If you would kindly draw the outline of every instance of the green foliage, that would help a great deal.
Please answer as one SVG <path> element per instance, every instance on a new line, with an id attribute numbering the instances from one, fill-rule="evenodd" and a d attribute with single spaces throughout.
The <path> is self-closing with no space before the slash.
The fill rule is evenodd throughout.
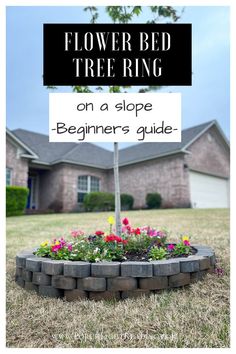
<path id="1" fill-rule="evenodd" d="M 56 240 L 51 244 L 47 241 L 41 244 L 39 248 L 34 252 L 35 255 L 43 257 L 49 257 L 55 260 L 61 260 L 84 261 L 94 262 L 105 261 L 122 260 L 124 256 L 124 247 L 123 243 L 113 242 L 106 242 L 104 238 L 95 236 L 91 236 L 89 237 L 80 237 L 73 241 L 69 243 L 62 239 Z M 53 250 L 54 247 L 59 247 L 55 250 Z"/>
<path id="2" fill-rule="evenodd" d="M 89 7 L 85 7 L 84 10 L 85 12 L 89 11 L 91 15 L 91 18 L 90 23 L 95 23 L 98 18 L 99 15 L 96 7 L 94 6 L 87 6 Z"/>
<path id="3" fill-rule="evenodd" d="M 147 249 L 151 244 L 153 240 L 152 239 L 152 238 L 147 235 L 143 234 L 138 235 L 132 234 L 129 237 L 128 235 L 127 241 L 128 241 L 125 247 L 126 252 L 130 253 L 141 252 L 146 251 Z"/>
<path id="4" fill-rule="evenodd" d="M 7 186 L 6 189 L 6 216 L 13 216 L 22 215 L 24 212 L 27 203 L 28 189 L 24 187 L 14 186 Z"/>
<path id="5" fill-rule="evenodd" d="M 185 245 L 184 242 L 180 241 L 182 242 L 180 242 L 176 244 L 172 253 L 173 256 L 177 257 L 189 255 L 191 253 L 191 249 L 190 245 Z"/>
<path id="6" fill-rule="evenodd" d="M 149 260 L 159 260 L 166 259 L 166 257 L 168 254 L 168 253 L 165 248 L 160 247 L 156 246 L 152 247 L 149 253 Z"/>
<path id="7" fill-rule="evenodd" d="M 86 211 L 110 211 L 114 210 L 115 206 L 115 197 L 113 193 L 101 192 L 92 192 L 85 195 L 83 203 L 84 206 Z M 121 194 L 121 208 L 124 210 L 128 210 L 132 209 L 134 201 L 134 197 L 128 194 Z"/>
<path id="8" fill-rule="evenodd" d="M 133 207 L 134 201 L 134 197 L 132 195 L 126 194 L 121 194 L 121 209 L 124 210 L 131 210 Z"/>
<path id="9" fill-rule="evenodd" d="M 109 211 L 114 210 L 115 206 L 115 199 L 114 194 L 106 192 L 93 192 L 86 194 L 86 195 L 83 203 L 86 210 L 87 211 Z"/>
<path id="10" fill-rule="evenodd" d="M 151 209 L 156 209 L 160 208 L 162 200 L 162 198 L 160 194 L 158 193 L 148 193 L 146 196 L 146 203 L 148 208 Z"/>

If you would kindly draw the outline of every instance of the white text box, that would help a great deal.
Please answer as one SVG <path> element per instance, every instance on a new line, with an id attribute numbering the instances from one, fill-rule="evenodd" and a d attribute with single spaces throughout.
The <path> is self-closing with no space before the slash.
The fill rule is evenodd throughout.
<path id="1" fill-rule="evenodd" d="M 181 142 L 181 93 L 71 93 L 49 93 L 49 136 L 50 142 L 139 142 Z"/>

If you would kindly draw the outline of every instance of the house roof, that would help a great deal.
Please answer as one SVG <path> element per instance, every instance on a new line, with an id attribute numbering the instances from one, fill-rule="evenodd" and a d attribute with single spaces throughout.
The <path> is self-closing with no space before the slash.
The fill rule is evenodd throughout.
<path id="1" fill-rule="evenodd" d="M 38 160 L 33 162 L 41 164 L 47 164 L 52 165 L 61 162 L 69 162 L 77 164 L 92 166 L 100 168 L 108 168 L 112 165 L 113 153 L 96 145 L 89 143 L 73 143 L 49 142 L 49 137 L 46 135 L 25 130 L 21 129 L 13 130 L 13 134 L 22 141 L 34 151 L 38 156 Z"/>
<path id="2" fill-rule="evenodd" d="M 13 134 L 32 150 L 38 156 L 38 160 L 33 162 L 51 165 L 64 162 L 106 169 L 113 167 L 113 152 L 107 150 L 91 143 L 49 143 L 49 139 L 47 135 L 45 135 L 21 129 L 13 130 Z M 187 147 L 191 144 L 207 130 L 214 125 L 215 125 L 222 136 L 226 144 L 228 144 L 228 142 L 216 121 L 215 120 L 193 127 L 186 129 L 182 131 L 182 141 L 178 143 L 140 143 L 121 150 L 119 152 L 119 161 L 121 166 L 170 155 L 178 153 L 187 153 Z"/>
<path id="3" fill-rule="evenodd" d="M 33 159 L 38 159 L 38 158 L 37 154 L 32 151 L 20 138 L 19 140 L 15 134 L 13 134 L 7 127 L 6 132 L 7 136 L 10 137 L 10 138 L 16 145 L 17 146 L 21 147 L 23 151 L 21 154 L 21 156 L 26 158 Z"/>

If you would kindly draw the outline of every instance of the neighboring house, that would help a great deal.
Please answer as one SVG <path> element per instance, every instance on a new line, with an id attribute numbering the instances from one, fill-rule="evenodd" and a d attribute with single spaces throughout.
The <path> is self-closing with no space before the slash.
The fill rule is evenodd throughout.
<path id="1" fill-rule="evenodd" d="M 229 189 L 230 155 L 229 144 L 217 122 L 212 121 L 182 131 L 182 143 L 142 143 L 120 150 L 119 156 L 120 166 L 120 185 L 121 193 L 127 193 L 133 195 L 135 208 L 145 208 L 146 193 L 159 192 L 163 199 L 163 207 L 225 208 L 229 207 Z M 114 192 L 113 165 L 113 152 L 109 151 L 90 143 L 49 143 L 48 136 L 20 129 L 12 131 L 7 131 L 7 142 L 6 181 L 8 185 L 28 186 L 30 191 L 27 208 L 42 210 L 52 209 L 56 211 L 72 211 L 80 208 L 85 194 L 91 191 L 103 191 Z"/>

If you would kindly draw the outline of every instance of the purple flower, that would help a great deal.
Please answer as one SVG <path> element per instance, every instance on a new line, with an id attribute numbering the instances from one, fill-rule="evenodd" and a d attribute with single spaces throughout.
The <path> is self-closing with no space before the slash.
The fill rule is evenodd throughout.
<path id="1" fill-rule="evenodd" d="M 216 272 L 214 273 L 218 275 L 218 278 L 219 276 L 223 276 L 224 275 L 224 271 L 223 268 L 216 268 L 214 272 Z"/>

